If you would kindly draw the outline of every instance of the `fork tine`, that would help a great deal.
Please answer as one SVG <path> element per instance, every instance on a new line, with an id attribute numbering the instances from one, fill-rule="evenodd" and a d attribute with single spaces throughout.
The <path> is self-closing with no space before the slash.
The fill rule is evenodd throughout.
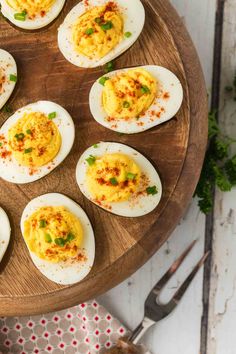
<path id="1" fill-rule="evenodd" d="M 197 240 L 194 240 L 183 253 L 171 266 L 163 276 L 154 287 L 152 290 L 153 291 L 158 291 L 162 289 L 167 283 L 175 272 L 176 272 L 183 262 L 194 246 L 196 244 Z"/>
<path id="2" fill-rule="evenodd" d="M 177 304 L 181 299 L 184 294 L 195 276 L 203 265 L 207 259 L 210 253 L 210 251 L 208 251 L 200 260 L 189 275 L 184 282 L 176 292 L 172 300 Z"/>

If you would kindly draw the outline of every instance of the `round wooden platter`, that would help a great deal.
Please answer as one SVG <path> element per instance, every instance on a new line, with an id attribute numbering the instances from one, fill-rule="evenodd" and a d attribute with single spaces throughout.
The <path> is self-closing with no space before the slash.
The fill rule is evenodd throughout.
<path id="1" fill-rule="evenodd" d="M 199 177 L 207 141 L 207 97 L 202 72 L 196 52 L 183 24 L 173 8 L 167 1 L 157 0 L 143 0 L 146 12 L 146 23 L 141 36 L 134 46 L 116 60 L 116 68 L 120 68 L 148 64 L 162 65 L 173 71 L 181 80 L 184 90 L 184 102 L 176 117 L 166 123 L 144 133 L 132 135 L 120 135 L 97 124 L 90 114 L 88 103 L 89 90 L 94 81 L 103 74 L 103 68 L 93 69 L 81 69 L 72 65 L 64 59 L 57 46 L 57 29 L 68 12 L 78 1 L 70 0 L 57 20 L 49 27 L 34 33 L 26 33 L 14 28 L 1 17 L 0 22 L 0 47 L 11 52 L 17 61 L 19 72 L 19 81 L 9 105 L 15 110 L 31 102 L 43 99 L 54 101 L 60 104 L 70 112 L 76 125 L 76 137 L 73 150 L 64 162 L 49 175 L 34 183 L 20 186 L 0 180 L 0 204 L 8 213 L 12 227 L 11 243 L 0 267 L 0 316 L 32 315 L 57 310 L 75 305 L 103 293 L 129 276 L 154 254 L 167 239 L 179 221 L 191 199 Z M 34 267 L 23 240 L 19 226 L 22 210 L 33 197 L 49 192 L 60 192 L 75 200 L 85 209 L 94 227 L 96 242 L 96 257 L 94 266 L 89 276 L 80 283 L 67 287 L 60 286 L 48 280 Z M 146 216 L 134 219 L 115 216 L 92 204 L 82 196 L 75 182 L 75 167 L 79 157 L 86 148 L 100 141 L 118 141 L 132 146 L 148 157 L 158 169 L 163 183 L 164 193 L 161 202 L 155 211 Z M 0 112 L 0 124 L 11 114 Z"/>

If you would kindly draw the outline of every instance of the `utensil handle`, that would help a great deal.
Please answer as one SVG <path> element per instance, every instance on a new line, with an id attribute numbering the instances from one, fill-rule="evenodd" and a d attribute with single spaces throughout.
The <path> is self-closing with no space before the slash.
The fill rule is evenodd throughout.
<path id="1" fill-rule="evenodd" d="M 155 324 L 155 322 L 146 317 L 145 316 L 143 320 L 139 325 L 132 333 L 129 338 L 129 341 L 133 343 L 133 344 L 137 344 L 141 338 L 151 326 Z"/>

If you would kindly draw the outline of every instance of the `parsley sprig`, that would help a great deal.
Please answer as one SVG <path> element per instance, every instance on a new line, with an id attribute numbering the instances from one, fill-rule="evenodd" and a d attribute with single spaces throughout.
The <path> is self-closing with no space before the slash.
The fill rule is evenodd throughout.
<path id="1" fill-rule="evenodd" d="M 210 139 L 204 162 L 203 167 L 198 185 L 194 194 L 199 198 L 198 206 L 199 205 L 201 211 L 206 214 L 210 212 L 213 208 L 213 200 L 214 196 L 213 191 L 215 186 L 219 188 L 223 192 L 230 191 L 236 184 L 236 155 L 230 158 L 230 148 L 232 144 L 236 142 L 236 140 L 230 138 L 222 133 L 216 119 L 216 112 L 211 112 L 209 115 L 209 130 L 208 135 Z"/>

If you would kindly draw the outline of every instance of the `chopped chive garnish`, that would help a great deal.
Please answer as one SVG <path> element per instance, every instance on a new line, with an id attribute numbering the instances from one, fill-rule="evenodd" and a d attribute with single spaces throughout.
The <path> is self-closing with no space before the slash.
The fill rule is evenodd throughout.
<path id="1" fill-rule="evenodd" d="M 106 73 L 110 72 L 114 70 L 115 65 L 113 61 L 109 62 L 108 62 L 105 67 L 105 71 Z"/>
<path id="2" fill-rule="evenodd" d="M 101 28 L 105 31 L 110 30 L 112 27 L 113 29 L 113 23 L 111 21 L 107 21 L 106 23 L 101 24 Z"/>
<path id="3" fill-rule="evenodd" d="M 99 145 L 98 144 L 94 144 L 93 147 L 94 148 L 98 148 Z"/>
<path id="4" fill-rule="evenodd" d="M 141 85 L 141 90 L 142 94 L 150 93 L 151 92 L 149 88 L 147 87 L 149 86 L 144 85 L 142 87 Z"/>
<path id="5" fill-rule="evenodd" d="M 27 128 L 26 133 L 30 135 L 32 134 L 32 131 L 29 129 L 28 130 Z"/>
<path id="6" fill-rule="evenodd" d="M 51 120 L 57 117 L 55 116 L 57 115 L 56 112 L 52 112 L 48 114 L 48 118 Z"/>
<path id="7" fill-rule="evenodd" d="M 19 141 L 23 140 L 25 136 L 24 133 L 18 133 L 20 134 L 16 134 L 15 137 L 17 140 L 18 141 Z"/>
<path id="8" fill-rule="evenodd" d="M 157 188 L 156 186 L 154 186 L 146 188 L 146 191 L 148 195 L 154 195 L 158 193 Z"/>
<path id="9" fill-rule="evenodd" d="M 70 242 L 75 239 L 75 238 L 74 234 L 70 232 L 67 236 L 66 242 Z"/>
<path id="10" fill-rule="evenodd" d="M 15 13 L 14 16 L 15 19 L 19 21 L 25 21 L 26 19 L 27 12 L 25 11 L 24 11 L 20 13 Z"/>
<path id="11" fill-rule="evenodd" d="M 117 179 L 113 177 L 114 178 L 110 178 L 110 183 L 114 186 L 118 185 L 118 183 Z"/>
<path id="12" fill-rule="evenodd" d="M 51 238 L 50 234 L 46 233 L 44 236 L 45 240 L 47 243 L 51 243 L 52 242 L 52 238 Z"/>
<path id="13" fill-rule="evenodd" d="M 70 232 L 70 234 L 69 232 L 66 239 L 62 238 L 57 238 L 54 240 L 55 244 L 61 247 L 63 247 L 67 244 L 66 243 L 70 242 L 75 239 L 75 238 L 74 234 Z"/>
<path id="14" fill-rule="evenodd" d="M 3 112 L 8 113 L 12 113 L 13 112 L 12 108 L 8 105 L 7 104 L 3 107 L 2 111 L 3 109 Z"/>
<path id="15" fill-rule="evenodd" d="M 126 38 L 130 38 L 132 35 L 132 33 L 130 32 L 125 32 L 124 35 Z"/>
<path id="16" fill-rule="evenodd" d="M 90 28 L 86 30 L 85 33 L 87 35 L 92 35 L 94 33 L 94 29 L 92 28 Z"/>
<path id="17" fill-rule="evenodd" d="M 96 159 L 96 157 L 92 155 L 90 155 L 86 160 L 89 165 L 90 166 L 91 166 L 95 163 Z"/>
<path id="18" fill-rule="evenodd" d="M 95 21 L 97 24 L 101 24 L 102 22 L 102 18 L 101 17 L 97 17 L 96 19 L 95 17 Z"/>
<path id="19" fill-rule="evenodd" d="M 64 247 L 66 243 L 66 240 L 62 238 L 56 238 L 54 241 L 56 245 L 61 246 L 59 247 Z"/>
<path id="20" fill-rule="evenodd" d="M 129 108 L 130 107 L 130 103 L 126 101 L 123 102 L 123 107 L 125 108 Z"/>
<path id="21" fill-rule="evenodd" d="M 108 79 L 109 81 L 109 78 L 104 76 L 105 77 L 101 77 L 99 80 L 99 84 L 103 85 L 103 87 Z"/>
<path id="22" fill-rule="evenodd" d="M 25 149 L 24 152 L 26 154 L 31 153 L 33 149 L 31 148 L 27 148 L 29 149 Z"/>
<path id="23" fill-rule="evenodd" d="M 2 147 L 2 143 L 0 143 L 0 147 Z"/>
<path id="24" fill-rule="evenodd" d="M 41 228 L 45 228 L 47 223 L 46 224 L 46 220 L 40 220 L 39 223 L 39 227 Z"/>
<path id="25" fill-rule="evenodd" d="M 9 74 L 11 75 L 9 77 L 10 81 L 15 82 L 17 82 L 17 76 L 13 74 Z"/>
<path id="26" fill-rule="evenodd" d="M 134 180 L 136 178 L 137 174 L 129 173 L 127 173 L 127 176 L 126 176 L 128 180 Z"/>

